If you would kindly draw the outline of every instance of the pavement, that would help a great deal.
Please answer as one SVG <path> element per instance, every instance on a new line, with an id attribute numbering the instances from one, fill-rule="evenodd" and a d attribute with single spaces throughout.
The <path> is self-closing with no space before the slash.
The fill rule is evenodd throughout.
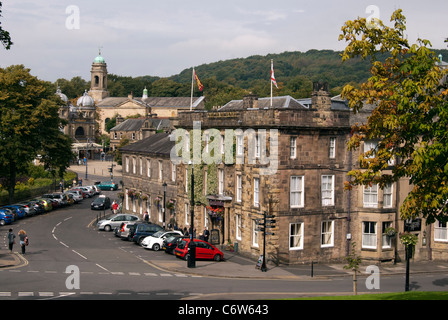
<path id="1" fill-rule="evenodd" d="M 189 268 L 186 261 L 167 255 L 166 259 L 158 260 L 144 261 L 149 265 L 163 271 L 201 276 L 228 278 L 302 280 L 306 280 L 319 279 L 331 277 L 352 276 L 354 272 L 344 269 L 345 264 L 330 264 L 317 262 L 313 264 L 289 265 L 276 265 L 270 262 L 266 262 L 267 270 L 262 272 L 257 266 L 257 260 L 251 259 L 236 252 L 228 251 L 223 247 L 221 249 L 224 254 L 224 261 L 219 262 L 211 261 L 196 261 L 195 268 Z M 423 273 L 448 273 L 448 261 L 410 261 L 410 274 Z M 390 262 L 380 264 L 373 262 L 368 262 L 364 261 L 360 267 L 360 275 L 370 275 L 370 272 L 366 272 L 366 268 L 370 265 L 376 265 L 379 269 L 380 275 L 406 274 L 406 266 L 404 261 L 394 264 Z M 7 247 L 0 247 L 0 269 L 7 269 L 23 267 L 28 264 L 27 260 L 20 254 L 16 252 L 10 253 Z M 90 161 L 88 167 L 88 175 L 108 177 L 110 174 L 107 169 L 111 163 L 106 161 Z M 121 166 L 114 166 L 114 178 L 118 180 L 121 179 Z M 79 166 L 75 165 L 69 168 L 76 172 L 85 174 L 85 166 Z M 85 186 L 89 183 L 83 183 Z"/>

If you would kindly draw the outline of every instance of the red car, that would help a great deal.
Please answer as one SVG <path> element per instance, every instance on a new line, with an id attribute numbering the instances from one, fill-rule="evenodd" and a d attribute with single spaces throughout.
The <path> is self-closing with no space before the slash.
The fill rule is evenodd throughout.
<path id="1" fill-rule="evenodd" d="M 196 259 L 207 259 L 217 261 L 223 260 L 223 253 L 218 249 L 209 243 L 205 241 L 197 239 L 193 239 L 196 245 Z M 189 239 L 184 239 L 178 243 L 177 247 L 174 251 L 174 253 L 177 257 L 182 258 L 186 260 L 188 259 L 188 246 L 191 240 Z"/>

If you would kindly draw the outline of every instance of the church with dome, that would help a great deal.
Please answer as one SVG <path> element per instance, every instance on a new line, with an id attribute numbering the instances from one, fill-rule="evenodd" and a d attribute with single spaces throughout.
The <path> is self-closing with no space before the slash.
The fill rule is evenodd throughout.
<path id="1" fill-rule="evenodd" d="M 65 103 L 60 109 L 60 117 L 67 120 L 68 124 L 63 129 L 64 133 L 70 136 L 74 141 L 74 150 L 82 158 L 85 154 L 86 150 L 92 149 L 99 150 L 102 146 L 95 143 L 95 139 L 101 135 L 106 133 L 106 123 L 115 117 L 125 119 L 128 117 L 133 117 L 167 119 L 177 117 L 179 111 L 188 111 L 191 109 L 204 109 L 204 97 L 164 97 L 154 97 L 148 96 L 148 90 L 145 88 L 140 96 L 135 96 L 133 92 L 130 92 L 127 97 L 111 97 L 107 89 L 107 82 L 108 74 L 106 62 L 99 51 L 98 56 L 93 60 L 90 73 L 91 81 L 90 90 L 83 93 L 77 101 L 76 106 L 71 103 L 65 94 L 58 88 L 56 92 Z"/>

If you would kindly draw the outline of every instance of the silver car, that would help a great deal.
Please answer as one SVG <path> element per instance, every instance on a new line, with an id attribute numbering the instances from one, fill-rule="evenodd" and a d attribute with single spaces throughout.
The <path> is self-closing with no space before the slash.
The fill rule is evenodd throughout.
<path id="1" fill-rule="evenodd" d="M 97 223 L 97 226 L 99 230 L 110 231 L 120 226 L 122 222 L 135 222 L 140 221 L 139 217 L 137 215 L 129 214 L 116 214 L 107 219 L 101 220 Z"/>

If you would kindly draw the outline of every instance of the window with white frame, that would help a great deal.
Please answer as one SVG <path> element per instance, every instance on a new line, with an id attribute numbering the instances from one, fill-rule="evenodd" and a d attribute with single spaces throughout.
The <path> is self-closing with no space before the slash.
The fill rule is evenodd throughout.
<path id="1" fill-rule="evenodd" d="M 185 213 L 185 224 L 188 225 L 190 224 L 189 217 L 189 204 L 187 203 L 186 202 L 184 207 Z"/>
<path id="2" fill-rule="evenodd" d="M 176 164 L 175 164 L 171 162 L 170 161 L 171 165 L 171 179 L 173 182 L 176 181 Z"/>
<path id="3" fill-rule="evenodd" d="M 371 186 L 364 186 L 363 189 L 363 207 L 366 208 L 377 208 L 378 206 L 378 186 L 379 185 L 375 184 Z"/>
<path id="4" fill-rule="evenodd" d="M 296 208 L 303 207 L 304 205 L 304 177 L 302 176 L 291 176 L 290 179 L 290 207 L 292 208 Z"/>
<path id="5" fill-rule="evenodd" d="M 133 174 L 136 174 L 137 171 L 135 170 L 137 170 L 136 159 L 134 156 L 132 159 L 132 168 L 133 168 L 132 170 Z"/>
<path id="6" fill-rule="evenodd" d="M 146 202 L 146 209 L 148 213 L 148 217 L 151 218 L 151 197 L 152 196 L 148 195 L 148 198 Z"/>
<path id="7" fill-rule="evenodd" d="M 261 152 L 261 144 L 260 137 L 259 135 L 255 135 L 255 140 L 254 138 L 255 146 L 255 158 L 260 158 Z"/>
<path id="8" fill-rule="evenodd" d="M 295 159 L 297 155 L 296 152 L 296 144 L 297 138 L 295 137 L 290 137 L 290 157 L 291 159 Z"/>
<path id="9" fill-rule="evenodd" d="M 362 236 L 362 248 L 375 249 L 377 248 L 377 223 L 375 222 L 365 221 L 364 223 L 363 221 Z"/>
<path id="10" fill-rule="evenodd" d="M 204 211 L 204 227 L 209 227 L 209 217 L 207 208 L 205 206 Z"/>
<path id="11" fill-rule="evenodd" d="M 330 137 L 329 146 L 329 157 L 330 159 L 334 159 L 336 156 L 336 138 L 334 137 Z"/>
<path id="12" fill-rule="evenodd" d="M 364 144 L 364 153 L 366 153 L 370 151 L 373 153 L 365 157 L 369 158 L 374 158 L 375 156 L 375 151 L 378 145 L 378 142 L 376 141 L 365 141 Z"/>
<path id="13" fill-rule="evenodd" d="M 188 168 L 186 168 L 185 171 L 185 192 L 188 193 Z"/>
<path id="14" fill-rule="evenodd" d="M 299 250 L 303 249 L 303 244 L 304 226 L 303 222 L 299 222 L 301 223 L 290 223 L 289 234 L 289 250 Z"/>
<path id="15" fill-rule="evenodd" d="M 252 244 L 254 247 L 258 247 L 259 245 L 259 236 L 258 225 L 256 220 L 252 220 Z"/>
<path id="16" fill-rule="evenodd" d="M 218 194 L 222 195 L 224 192 L 224 170 L 222 169 L 218 169 Z"/>
<path id="17" fill-rule="evenodd" d="M 139 167 L 140 175 L 143 176 L 143 159 L 141 158 L 139 158 Z"/>
<path id="18" fill-rule="evenodd" d="M 383 207 L 386 208 L 392 208 L 393 206 L 392 199 L 393 201 L 393 186 L 392 184 L 388 184 L 384 187 L 383 192 Z"/>
<path id="19" fill-rule="evenodd" d="M 255 207 L 259 207 L 259 199 L 260 183 L 260 179 L 258 178 L 254 178 L 254 205 Z"/>
<path id="20" fill-rule="evenodd" d="M 127 173 L 131 172 L 129 171 L 130 167 L 129 169 L 130 163 L 129 157 L 126 157 L 125 160 L 126 167 L 126 171 Z"/>
<path id="21" fill-rule="evenodd" d="M 125 193 L 125 206 L 126 210 L 129 210 L 129 199 L 128 190 L 126 190 Z"/>
<path id="22" fill-rule="evenodd" d="M 242 231 L 241 233 L 242 227 L 242 216 L 240 214 L 236 214 L 235 216 L 236 222 L 235 220 L 236 232 L 236 238 L 237 240 L 241 240 L 242 238 Z"/>
<path id="23" fill-rule="evenodd" d="M 242 200 L 242 178 L 241 174 L 238 174 L 236 177 L 237 181 L 236 182 L 236 189 L 237 187 L 236 194 L 236 202 L 241 202 Z"/>
<path id="24" fill-rule="evenodd" d="M 334 175 L 323 175 L 322 178 L 321 190 L 322 194 L 322 206 L 333 206 L 334 204 Z"/>
<path id="25" fill-rule="evenodd" d="M 323 221 L 321 225 L 321 247 L 330 247 L 334 245 L 334 222 L 332 221 Z"/>
<path id="26" fill-rule="evenodd" d="M 386 234 L 385 230 L 390 227 L 392 226 L 392 222 L 383 222 L 382 225 L 382 248 L 386 248 L 387 249 L 392 247 L 392 238 Z"/>
<path id="27" fill-rule="evenodd" d="M 244 155 L 243 154 L 243 135 L 237 135 L 236 138 L 237 146 L 236 151 L 238 156 Z"/>
<path id="28" fill-rule="evenodd" d="M 434 240 L 437 241 L 442 241 L 447 242 L 448 240 L 448 226 L 447 222 L 443 222 L 437 221 L 435 222 L 434 233 Z"/>
<path id="29" fill-rule="evenodd" d="M 148 158 L 146 163 L 147 165 L 147 177 L 151 177 L 151 162 Z"/>
<path id="30" fill-rule="evenodd" d="M 163 179 L 163 163 L 160 159 L 158 162 L 159 179 L 161 182 Z"/>
<path id="31" fill-rule="evenodd" d="M 224 135 L 219 136 L 221 137 L 220 140 L 220 150 L 221 154 L 224 154 L 225 152 L 225 140 Z"/>

